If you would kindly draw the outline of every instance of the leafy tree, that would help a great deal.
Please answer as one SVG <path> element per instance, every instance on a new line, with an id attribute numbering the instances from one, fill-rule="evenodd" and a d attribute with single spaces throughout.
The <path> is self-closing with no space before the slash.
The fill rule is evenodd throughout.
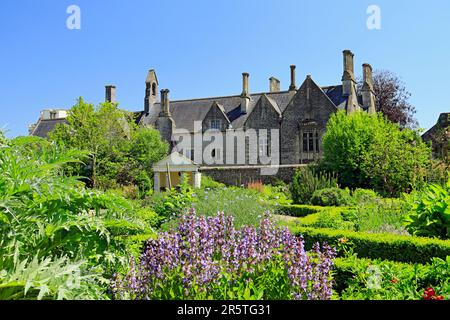
<path id="1" fill-rule="evenodd" d="M 376 108 L 377 112 L 381 112 L 391 121 L 398 124 L 402 127 L 413 127 L 417 126 L 417 122 L 414 117 L 416 110 L 414 106 L 408 101 L 411 95 L 406 88 L 405 84 L 398 76 L 391 72 L 386 70 L 376 70 L 373 75 L 374 88 L 376 99 Z M 360 88 L 362 85 L 362 79 L 360 79 L 359 84 Z"/>
<path id="2" fill-rule="evenodd" d="M 142 192 L 146 192 L 152 188 L 152 173 L 151 168 L 153 163 L 161 159 L 168 152 L 168 145 L 160 139 L 159 132 L 151 128 L 138 127 L 132 114 L 119 109 L 117 104 L 106 102 L 96 107 L 80 98 L 75 106 L 70 110 L 67 123 L 58 125 L 49 136 L 50 140 L 71 148 L 88 151 L 89 155 L 88 160 L 83 164 L 69 167 L 72 174 L 87 177 L 89 186 L 105 189 L 114 188 L 119 186 L 138 185 Z"/>
<path id="3" fill-rule="evenodd" d="M 376 115 L 370 115 L 364 112 L 358 112 L 348 115 L 343 110 L 332 116 L 327 126 L 327 130 L 323 139 L 324 151 L 323 167 L 338 174 L 340 181 L 343 186 L 354 188 L 358 187 L 367 188 L 372 188 L 384 194 L 393 196 L 410 191 L 424 180 L 431 153 L 429 148 L 421 139 L 417 132 L 409 129 L 402 129 L 387 119 L 380 113 Z"/>

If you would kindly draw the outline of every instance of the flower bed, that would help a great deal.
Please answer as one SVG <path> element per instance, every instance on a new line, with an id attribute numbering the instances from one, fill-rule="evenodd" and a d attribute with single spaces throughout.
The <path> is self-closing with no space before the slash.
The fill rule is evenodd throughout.
<path id="1" fill-rule="evenodd" d="M 336 251 L 325 244 L 321 247 L 318 243 L 313 245 L 310 252 L 305 251 L 303 240 L 295 236 L 286 229 L 277 228 L 267 219 L 263 219 L 258 228 L 250 227 L 235 229 L 233 217 L 226 217 L 221 213 L 214 217 L 199 217 L 192 211 L 182 217 L 176 230 L 164 233 L 156 240 L 149 240 L 137 264 L 132 263 L 129 272 L 123 276 L 117 275 L 112 283 L 115 299 L 319 299 L 323 300 L 330 299 L 332 295 L 332 286 L 331 271 Z"/>

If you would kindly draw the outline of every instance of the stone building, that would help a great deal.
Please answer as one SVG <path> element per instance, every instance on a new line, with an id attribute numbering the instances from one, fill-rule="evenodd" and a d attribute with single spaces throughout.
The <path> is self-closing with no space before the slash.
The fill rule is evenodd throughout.
<path id="1" fill-rule="evenodd" d="M 158 129 L 163 137 L 172 144 L 173 148 L 201 165 L 201 170 L 219 180 L 228 183 L 243 183 L 259 179 L 266 181 L 276 178 L 286 180 L 290 178 L 293 170 L 299 166 L 312 162 L 322 157 L 322 138 L 328 121 L 331 115 L 339 110 L 344 110 L 348 113 L 359 111 L 375 113 L 375 98 L 372 77 L 372 67 L 368 64 L 363 64 L 363 86 L 358 92 L 354 68 L 354 54 L 347 49 L 343 53 L 343 72 L 341 83 L 329 86 L 319 86 L 309 74 L 298 88 L 296 81 L 296 68 L 293 64 L 290 68 L 291 82 L 287 90 L 280 90 L 280 81 L 272 76 L 269 80 L 269 91 L 261 93 L 251 93 L 249 87 L 250 74 L 242 73 L 242 93 L 229 96 L 172 101 L 169 98 L 169 90 L 161 90 L 161 99 L 158 95 L 158 80 L 154 70 L 149 71 L 146 83 L 145 108 L 139 119 L 140 124 L 153 126 Z M 190 145 L 182 144 L 181 149 L 175 141 L 194 141 L 196 133 L 205 132 L 217 131 L 225 137 L 241 134 L 245 137 L 245 143 L 241 145 L 221 141 L 208 149 L 211 140 L 203 141 L 200 148 L 192 143 Z M 258 169 L 273 164 L 279 169 L 274 175 L 258 173 Z M 269 164 L 261 159 L 269 156 L 273 161 Z M 251 131 L 256 133 L 256 137 L 251 138 L 247 133 Z M 238 159 L 243 151 L 245 155 Z"/>
<path id="2" fill-rule="evenodd" d="M 441 113 L 436 124 L 426 132 L 422 135 L 422 139 L 426 142 L 430 142 L 432 145 L 433 157 L 444 159 L 449 157 L 450 145 L 450 113 Z"/>
<path id="3" fill-rule="evenodd" d="M 150 70 L 147 76 L 143 111 L 137 113 L 137 124 L 152 126 L 159 130 L 162 137 L 170 143 L 173 151 L 179 152 L 199 165 L 201 171 L 224 183 L 241 184 L 256 180 L 268 182 L 274 179 L 289 180 L 296 168 L 316 160 L 322 157 L 322 138 L 328 121 L 331 115 L 339 110 L 344 110 L 348 113 L 359 111 L 375 113 L 375 98 L 372 77 L 372 67 L 368 64 L 363 64 L 363 87 L 358 91 L 354 68 L 354 54 L 347 49 L 343 53 L 343 73 L 339 83 L 327 86 L 318 85 L 309 74 L 298 87 L 296 81 L 296 66 L 290 66 L 290 84 L 287 90 L 281 90 L 280 81 L 274 77 L 269 78 L 269 91 L 261 93 L 252 93 L 249 86 L 250 76 L 247 72 L 242 74 L 242 93 L 228 96 L 170 101 L 168 89 L 159 91 L 159 83 L 155 70 Z M 115 86 L 106 86 L 106 100 L 115 101 Z M 262 168 L 277 168 L 273 173 L 264 173 Z M 201 134 L 202 139 L 197 143 L 196 138 Z"/>

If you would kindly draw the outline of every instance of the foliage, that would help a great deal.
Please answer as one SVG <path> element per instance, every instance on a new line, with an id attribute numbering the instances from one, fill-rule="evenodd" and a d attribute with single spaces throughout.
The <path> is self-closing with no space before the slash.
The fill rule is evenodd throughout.
<path id="1" fill-rule="evenodd" d="M 89 191 L 74 177 L 64 176 L 64 169 L 68 164 L 79 163 L 86 153 L 67 149 L 36 137 L 24 137 L 10 141 L 0 147 L 0 227 L 0 297 L 10 299 L 84 298 L 88 299 L 94 297 L 106 298 L 104 288 L 100 286 L 106 282 L 112 271 L 123 266 L 127 252 L 123 239 L 128 237 L 132 229 L 144 233 L 150 234 L 154 231 L 141 220 L 134 216 L 134 207 L 124 199 L 111 194 Z M 119 232 L 112 232 L 110 220 L 116 224 L 126 224 Z M 69 282 L 76 278 L 80 282 L 69 286 Z"/>
<path id="2" fill-rule="evenodd" d="M 317 190 L 312 194 L 311 202 L 313 205 L 326 206 L 345 206 L 351 203 L 351 198 L 349 189 L 331 188 L 324 188 L 326 189 Z"/>
<path id="3" fill-rule="evenodd" d="M 276 184 L 278 185 L 264 185 L 264 190 L 263 188 L 262 194 L 264 201 L 277 209 L 281 206 L 285 206 L 291 204 L 292 202 L 290 191 L 288 185 L 281 183 Z"/>
<path id="4" fill-rule="evenodd" d="M 247 188 L 253 190 L 257 191 L 264 194 L 265 188 L 264 184 L 260 181 L 253 181 L 255 182 L 250 182 L 247 184 Z"/>
<path id="5" fill-rule="evenodd" d="M 445 185 L 448 179 L 450 170 L 450 161 L 444 161 L 436 159 L 432 159 L 430 165 L 427 169 L 426 178 L 427 183 L 430 184 L 436 184 Z"/>
<path id="6" fill-rule="evenodd" d="M 409 212 L 408 208 L 403 201 L 396 199 L 375 199 L 375 201 L 359 205 L 345 211 L 341 215 L 341 219 L 352 223 L 355 231 L 362 231 L 374 233 L 391 233 L 395 234 L 408 235 L 408 233 L 403 226 L 404 220 Z"/>
<path id="7" fill-rule="evenodd" d="M 322 165 L 325 169 L 338 174 L 340 182 L 344 187 L 357 188 L 368 188 L 373 189 L 385 195 L 396 196 L 404 192 L 409 192 L 424 181 L 431 153 L 430 149 L 421 139 L 418 133 L 409 129 L 400 129 L 398 125 L 392 123 L 381 115 L 371 115 L 364 112 L 356 112 L 348 115 L 343 111 L 339 111 L 331 117 L 327 125 L 327 129 L 323 139 L 324 157 Z"/>
<path id="8" fill-rule="evenodd" d="M 284 205 L 278 208 L 277 207 L 276 213 L 282 215 L 286 215 L 296 217 L 304 217 L 312 215 L 329 209 L 324 207 L 319 206 L 305 205 Z"/>
<path id="9" fill-rule="evenodd" d="M 224 188 L 225 186 L 225 185 L 216 181 L 210 177 L 204 174 L 202 174 L 201 181 L 201 188 L 204 189 L 215 189 Z"/>
<path id="10" fill-rule="evenodd" d="M 291 186 L 291 190 L 292 196 L 294 203 L 299 204 L 310 204 L 311 198 L 314 192 L 318 190 L 328 188 L 337 187 L 337 177 L 331 174 L 324 173 L 317 170 L 313 166 L 308 166 L 308 167 L 297 170 L 293 177 Z"/>
<path id="11" fill-rule="evenodd" d="M 412 196 L 412 212 L 407 217 L 405 223 L 407 229 L 411 234 L 419 236 L 438 237 L 442 239 L 450 239 L 450 177 L 445 186 L 437 185 L 430 185 L 422 192 L 418 193 L 418 196 Z"/>
<path id="12" fill-rule="evenodd" d="M 166 155 L 168 150 L 168 144 L 161 140 L 158 130 L 145 127 L 138 127 L 132 114 L 119 109 L 117 104 L 106 102 L 96 107 L 79 98 L 76 105 L 72 107 L 67 118 L 67 123 L 57 125 L 54 131 L 49 134 L 50 140 L 68 148 L 88 151 L 88 157 L 87 162 L 71 166 L 67 169 L 69 173 L 86 177 L 89 186 L 104 189 L 116 188 L 122 186 L 137 185 L 143 196 L 152 188 L 152 165 Z"/>
<path id="13" fill-rule="evenodd" d="M 356 189 L 352 191 L 352 197 L 355 205 L 364 205 L 374 203 L 378 203 L 381 199 L 380 195 L 374 191 L 369 189 L 356 188 Z"/>
<path id="14" fill-rule="evenodd" d="M 444 258 L 450 254 L 450 240 L 443 240 L 388 234 L 373 234 L 361 232 L 327 229 L 320 229 L 291 225 L 291 230 L 297 234 L 304 237 L 306 247 L 310 248 L 313 243 L 318 242 L 327 242 L 333 245 L 339 242 L 339 239 L 346 238 L 354 244 L 354 250 L 359 257 L 375 259 L 382 259 L 402 262 L 427 263 L 434 257 Z"/>
<path id="15" fill-rule="evenodd" d="M 113 291 L 117 299 L 259 299 L 315 299 L 327 300 L 332 296 L 330 275 L 335 251 L 325 244 L 322 249 L 317 243 L 311 252 L 305 252 L 302 239 L 293 236 L 287 229 L 278 229 L 267 219 L 262 220 L 259 228 L 246 227 L 240 230 L 235 229 L 233 219 L 220 213 L 215 217 L 197 217 L 193 211 L 183 216 L 176 231 L 161 234 L 158 239 L 148 241 L 138 264 L 133 264 L 129 273 L 117 277 L 113 284 Z"/>
<path id="16" fill-rule="evenodd" d="M 155 194 L 152 200 L 152 204 L 155 211 L 160 219 L 160 223 L 164 223 L 168 222 L 173 219 L 177 218 L 187 210 L 186 208 L 189 208 L 194 200 L 194 192 L 190 184 L 189 184 L 187 175 L 184 175 L 180 185 L 165 192 L 160 194 Z"/>
<path id="17" fill-rule="evenodd" d="M 264 213 L 271 212 L 273 207 L 272 203 L 268 203 L 263 195 L 256 191 L 243 188 L 227 187 L 227 188 L 208 190 L 195 190 L 195 199 L 192 205 L 200 215 L 213 216 L 217 214 L 217 212 L 225 212 L 225 214 L 233 216 L 237 227 L 250 226 L 258 226 L 260 221 Z"/>
<path id="18" fill-rule="evenodd" d="M 402 127 L 413 127 L 417 125 L 417 121 L 413 118 L 416 111 L 415 107 L 410 104 L 409 99 L 411 94 L 408 92 L 404 83 L 398 76 L 391 72 L 386 70 L 376 70 L 373 75 L 373 82 L 376 101 L 376 108 L 377 112 L 382 112 L 392 123 L 397 123 Z M 362 87 L 362 78 L 359 82 L 359 86 Z"/>
<path id="19" fill-rule="evenodd" d="M 450 256 L 444 260 L 437 258 L 433 258 L 430 264 L 423 265 L 419 264 L 410 264 L 388 261 L 363 259 L 359 259 L 354 256 L 343 258 L 337 258 L 335 261 L 335 267 L 334 278 L 336 281 L 335 289 L 339 294 L 340 298 L 344 300 L 418 300 L 423 298 L 423 292 L 432 286 L 434 292 L 441 294 L 445 300 L 450 299 Z"/>

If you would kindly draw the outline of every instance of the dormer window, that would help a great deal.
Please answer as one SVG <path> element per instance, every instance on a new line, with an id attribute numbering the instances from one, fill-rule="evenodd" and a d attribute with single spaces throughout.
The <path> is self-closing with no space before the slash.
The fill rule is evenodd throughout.
<path id="1" fill-rule="evenodd" d="M 50 119 L 52 120 L 56 119 L 57 112 L 55 111 L 51 111 L 50 114 Z"/>
<path id="2" fill-rule="evenodd" d="M 222 121 L 219 119 L 215 119 L 210 121 L 210 128 L 213 130 L 219 130 L 220 132 L 222 125 Z"/>
<path id="3" fill-rule="evenodd" d="M 153 83 L 152 86 L 152 95 L 155 96 L 157 95 L 157 87 L 156 83 Z"/>

